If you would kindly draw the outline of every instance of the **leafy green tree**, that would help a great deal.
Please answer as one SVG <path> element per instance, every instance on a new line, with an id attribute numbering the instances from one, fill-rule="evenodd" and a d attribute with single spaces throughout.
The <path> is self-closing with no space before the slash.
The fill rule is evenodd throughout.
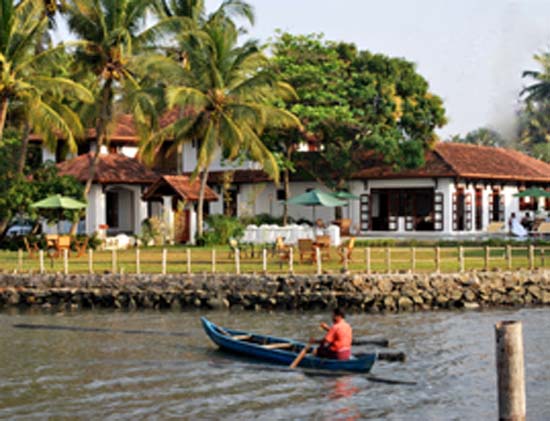
<path id="1" fill-rule="evenodd" d="M 60 99 L 66 96 L 73 96 L 83 101 L 92 101 L 91 94 L 83 86 L 67 77 L 48 74 L 47 70 L 58 57 L 63 48 L 49 48 L 37 53 L 37 49 L 42 41 L 47 29 L 48 21 L 41 4 L 35 1 L 24 0 L 16 4 L 10 0 L 0 0 L 0 141 L 1 143 L 9 109 L 24 122 L 26 135 L 32 130 L 50 142 L 60 136 L 64 137 L 70 146 L 75 148 L 74 132 L 82 131 L 78 117 Z M 27 135 L 23 137 L 23 150 L 20 156 L 25 157 Z"/>
<path id="2" fill-rule="evenodd" d="M 344 188 L 348 179 L 362 165 L 358 152 L 372 150 L 381 154 L 388 163 L 401 167 L 414 167 L 423 163 L 425 149 L 433 145 L 437 138 L 434 130 L 446 124 L 445 112 L 440 98 L 430 93 L 427 81 L 415 71 L 415 65 L 405 60 L 359 50 L 352 44 L 325 41 L 321 35 L 295 35 L 280 33 L 272 46 L 274 56 L 273 69 L 281 78 L 295 88 L 299 99 L 285 102 L 287 109 L 297 115 L 305 126 L 305 130 L 297 137 L 295 132 L 290 134 L 288 141 L 289 145 L 302 143 L 306 140 L 317 145 L 318 153 L 309 155 L 302 163 L 315 178 L 333 188 Z"/>
<path id="3" fill-rule="evenodd" d="M 210 165 L 219 153 L 229 161 L 245 156 L 262 164 L 265 171 L 277 181 L 279 172 L 276 160 L 260 138 L 266 127 L 298 127 L 300 122 L 291 113 L 272 106 L 274 99 L 282 97 L 289 99 L 293 94 L 293 90 L 287 84 L 279 83 L 267 69 L 268 60 L 255 41 L 249 41 L 239 44 L 239 30 L 230 18 L 223 14 L 213 14 L 197 35 L 183 40 L 182 51 L 188 52 L 188 65 L 182 66 L 178 59 L 168 60 L 163 64 L 163 73 L 170 76 L 167 80 L 166 101 L 168 109 L 179 107 L 183 112 L 182 118 L 158 131 L 142 148 L 142 155 L 151 158 L 167 139 L 174 140 L 176 145 L 193 140 L 199 141 L 198 161 L 193 177 L 200 175 L 200 190 L 197 211 L 198 237 L 203 235 L 203 211 L 204 195 Z"/>
<path id="4" fill-rule="evenodd" d="M 7 222 L 0 233 L 0 237 L 3 236 L 10 221 L 17 215 L 23 215 L 34 220 L 38 220 L 39 214 L 36 209 L 29 207 L 33 203 L 54 194 L 62 194 L 80 200 L 84 199 L 82 184 L 72 177 L 68 176 L 59 176 L 55 165 L 51 163 L 37 167 L 31 166 L 25 166 L 23 174 L 19 174 L 18 167 L 19 163 L 13 158 L 20 149 L 19 133 L 11 129 L 6 134 L 4 140 L 0 145 L 0 220 Z M 62 219 L 77 222 L 81 215 L 80 211 L 52 211 L 48 212 L 41 212 L 40 216 L 45 217 L 49 223 L 54 223 Z"/>
<path id="5" fill-rule="evenodd" d="M 147 56 L 145 47 L 150 47 L 157 38 L 163 35 L 163 30 L 169 27 L 167 20 L 160 20 L 155 25 L 145 28 L 144 23 L 148 13 L 153 11 L 153 3 L 147 0 L 70 0 L 64 9 L 69 26 L 79 39 L 76 55 L 77 63 L 95 76 L 93 91 L 97 92 L 95 107 L 89 118 L 95 123 L 97 152 L 109 142 L 109 131 L 117 112 L 122 112 L 125 108 L 131 110 L 134 116 L 134 121 L 141 134 L 145 135 L 154 118 L 155 110 L 147 91 L 141 89 L 139 78 L 142 60 Z M 89 194 L 99 157 L 96 153 L 90 167 L 90 175 L 85 186 L 85 194 Z M 116 97 L 121 100 L 116 108 Z"/>
<path id="6" fill-rule="evenodd" d="M 469 132 L 463 137 L 458 136 L 453 136 L 450 140 L 454 142 L 461 143 L 471 144 L 483 146 L 500 147 L 504 147 L 508 143 L 500 133 L 495 130 L 485 127 L 483 127 Z"/>

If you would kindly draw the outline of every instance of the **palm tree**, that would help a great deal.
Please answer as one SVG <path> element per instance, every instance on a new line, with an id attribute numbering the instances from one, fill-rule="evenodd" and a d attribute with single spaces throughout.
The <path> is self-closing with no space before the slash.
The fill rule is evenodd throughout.
<path id="1" fill-rule="evenodd" d="M 75 149 L 74 131 L 79 131 L 80 126 L 77 116 L 61 103 L 60 99 L 66 96 L 73 97 L 83 101 L 91 101 L 92 97 L 89 91 L 81 85 L 66 77 L 48 74 L 48 70 L 53 62 L 59 58 L 63 47 L 43 49 L 40 53 L 35 52 L 47 29 L 48 21 L 40 4 L 26 0 L 14 5 L 12 0 L 0 0 L 1 13 L 0 18 L 0 141 L 2 140 L 9 108 L 18 111 L 25 123 L 27 135 L 30 128 L 51 143 L 56 136 L 63 136 L 72 148 Z M 23 136 L 22 147 L 25 151 L 28 136 Z M 26 154 L 22 153 L 23 159 Z"/>
<path id="2" fill-rule="evenodd" d="M 90 166 L 90 174 L 85 186 L 85 195 L 89 193 L 95 173 L 101 147 L 109 143 L 109 127 L 116 117 L 115 98 L 125 100 L 127 106 L 132 109 L 135 121 L 139 129 L 144 129 L 150 122 L 152 108 L 146 92 L 141 90 L 139 79 L 139 63 L 142 57 L 137 54 L 140 48 L 151 44 L 162 32 L 163 27 L 169 23 L 170 19 L 162 20 L 148 28 L 142 27 L 148 12 L 152 11 L 152 3 L 148 0 L 71 0 L 64 8 L 70 29 L 80 38 L 77 44 L 76 58 L 80 65 L 95 75 L 94 91 L 98 93 L 92 120 L 96 131 L 96 152 Z"/>
<path id="3" fill-rule="evenodd" d="M 251 41 L 238 45 L 239 30 L 226 14 L 212 14 L 197 36 L 188 37 L 183 41 L 182 50 L 188 52 L 188 65 L 182 66 L 178 58 L 164 61 L 163 69 L 169 77 L 165 80 L 169 85 L 166 91 L 166 102 L 168 109 L 177 107 L 183 111 L 183 118 L 161 129 L 142 145 L 141 154 L 151 160 L 166 139 L 174 140 L 176 148 L 182 143 L 194 140 L 199 141 L 197 165 L 192 177 L 200 176 L 200 188 L 197 212 L 198 237 L 203 235 L 203 205 L 210 164 L 220 151 L 228 161 L 243 155 L 262 164 L 263 168 L 274 180 L 278 180 L 279 174 L 277 162 L 260 138 L 266 127 L 300 127 L 298 119 L 291 113 L 271 105 L 276 98 L 289 98 L 295 95 L 293 89 L 288 85 L 278 82 L 267 69 L 268 60 L 256 43 Z"/>
<path id="4" fill-rule="evenodd" d="M 550 99 L 550 52 L 546 52 L 544 53 L 535 55 L 534 58 L 542 68 L 542 71 L 538 70 L 530 70 L 524 71 L 522 76 L 534 79 L 534 83 L 526 87 L 521 91 L 521 95 L 524 96 L 526 101 L 542 101 Z"/>

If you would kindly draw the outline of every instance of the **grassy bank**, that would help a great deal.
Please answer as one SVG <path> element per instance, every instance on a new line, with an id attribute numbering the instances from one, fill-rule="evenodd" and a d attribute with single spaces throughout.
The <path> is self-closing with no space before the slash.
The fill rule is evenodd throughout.
<path id="1" fill-rule="evenodd" d="M 550 247 L 533 246 L 531 252 L 528 244 L 520 246 L 466 247 L 433 247 L 429 246 L 409 247 L 382 247 L 372 246 L 355 248 L 347 268 L 352 272 L 380 272 L 397 271 L 430 272 L 439 270 L 443 272 L 455 272 L 461 269 L 467 270 L 537 268 L 550 268 Z M 174 246 L 166 248 L 166 273 L 173 273 L 203 273 L 215 272 L 236 273 L 236 259 L 227 247 L 207 248 L 191 248 Z M 119 251 L 94 251 L 92 257 L 92 269 L 94 273 L 112 272 L 137 273 L 136 248 Z M 27 253 L 7 251 L 0 251 L 0 271 L 9 272 L 39 272 L 41 266 L 37 254 L 31 259 Z M 163 248 L 157 247 L 143 249 L 139 251 L 141 273 L 162 273 Z M 253 253 L 249 250 L 242 250 L 239 262 L 241 273 L 259 273 L 263 271 L 262 248 L 256 248 Z M 282 261 L 277 254 L 267 252 L 267 273 L 288 273 L 290 269 L 288 260 Z M 73 253 L 68 260 L 68 273 L 89 273 L 89 254 L 77 258 Z M 340 272 L 344 266 L 339 257 L 335 248 L 330 250 L 330 259 L 322 261 L 322 272 L 335 273 Z M 297 249 L 295 249 L 293 267 L 294 273 L 317 273 L 317 264 L 310 262 L 300 262 Z M 64 272 L 64 258 L 51 259 L 45 255 L 44 260 L 44 271 L 49 272 Z M 188 253 L 190 257 L 190 264 L 188 267 Z M 215 263 L 213 264 L 213 254 L 215 254 Z"/>

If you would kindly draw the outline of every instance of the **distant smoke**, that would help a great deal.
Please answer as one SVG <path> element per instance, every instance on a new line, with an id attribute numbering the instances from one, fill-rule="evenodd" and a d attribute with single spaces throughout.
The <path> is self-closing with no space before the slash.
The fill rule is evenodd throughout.
<path id="1" fill-rule="evenodd" d="M 498 131 L 508 140 L 514 139 L 517 134 L 517 111 L 520 105 L 519 94 L 528 81 L 522 79 L 521 75 L 524 70 L 536 68 L 536 64 L 532 59 L 533 55 L 548 47 L 550 40 L 550 32 L 547 24 L 543 26 L 535 17 L 537 12 L 537 3 L 511 0 L 504 5 L 501 13 L 500 32 L 498 36 L 497 50 L 494 57 L 486 57 L 492 64 L 493 82 L 491 100 L 492 106 L 488 116 L 489 120 L 488 126 Z"/>

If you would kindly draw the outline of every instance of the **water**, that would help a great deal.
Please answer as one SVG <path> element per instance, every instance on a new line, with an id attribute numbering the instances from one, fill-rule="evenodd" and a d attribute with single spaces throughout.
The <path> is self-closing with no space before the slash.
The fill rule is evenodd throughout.
<path id="1" fill-rule="evenodd" d="M 254 364 L 228 356 L 216 350 L 203 333 L 199 320 L 200 313 L 114 312 L 79 312 L 62 314 L 5 312 L 0 314 L 0 419 L 7 419 L 199 419 L 388 419 L 403 420 L 495 419 L 497 415 L 494 351 L 494 323 L 506 319 L 521 319 L 524 323 L 528 418 L 532 420 L 550 419 L 550 329 L 550 311 L 545 309 L 527 309 L 515 311 L 464 312 L 440 312 L 394 315 L 352 315 L 348 317 L 357 336 L 382 335 L 393 341 L 393 348 L 407 352 L 408 360 L 405 364 L 378 362 L 371 373 L 379 378 L 418 382 L 413 386 L 370 381 L 363 375 L 327 376 L 310 375 L 277 367 Z M 296 338 L 306 338 L 322 333 L 315 327 L 329 315 L 314 313 L 277 313 L 211 312 L 208 317 L 223 325 Z M 33 329 L 13 328 L 16 323 L 68 326 L 75 330 Z"/>

